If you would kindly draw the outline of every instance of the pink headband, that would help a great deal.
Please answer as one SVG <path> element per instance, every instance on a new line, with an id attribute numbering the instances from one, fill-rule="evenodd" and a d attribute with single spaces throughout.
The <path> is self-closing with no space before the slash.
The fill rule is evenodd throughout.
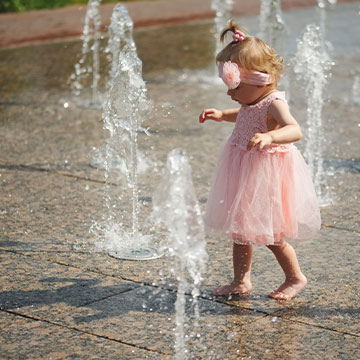
<path id="1" fill-rule="evenodd" d="M 219 77 L 222 79 L 229 89 L 234 89 L 238 87 L 241 82 L 252 85 L 263 86 L 270 84 L 274 82 L 273 76 L 262 72 L 245 70 L 237 65 L 237 64 L 230 61 L 218 64 Z"/>

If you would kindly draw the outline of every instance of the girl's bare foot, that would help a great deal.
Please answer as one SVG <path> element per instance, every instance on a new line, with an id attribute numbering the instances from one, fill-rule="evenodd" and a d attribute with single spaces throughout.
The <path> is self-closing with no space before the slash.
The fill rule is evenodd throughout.
<path id="1" fill-rule="evenodd" d="M 303 274 L 302 276 L 298 278 L 294 278 L 286 280 L 285 281 L 278 289 L 274 291 L 269 294 L 269 297 L 280 300 L 287 300 L 291 299 L 297 295 L 306 285 L 308 280 L 306 278 Z"/>
<path id="2" fill-rule="evenodd" d="M 213 293 L 214 296 L 227 296 L 231 294 L 243 294 L 251 292 L 252 286 L 250 281 L 237 282 L 239 281 L 233 281 L 233 282 L 227 285 L 222 286 L 214 290 Z"/>

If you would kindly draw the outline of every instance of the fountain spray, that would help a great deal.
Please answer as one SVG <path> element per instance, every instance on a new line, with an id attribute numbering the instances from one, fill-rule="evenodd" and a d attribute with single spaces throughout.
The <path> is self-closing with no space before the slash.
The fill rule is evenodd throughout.
<path id="1" fill-rule="evenodd" d="M 315 187 L 321 204 L 325 205 L 328 201 L 325 196 L 322 188 L 326 187 L 323 166 L 323 155 L 324 137 L 322 121 L 322 112 L 324 101 L 323 93 L 333 63 L 324 46 L 323 35 L 321 28 L 310 23 L 306 28 L 301 38 L 297 39 L 297 51 L 295 55 L 295 62 L 294 71 L 298 80 L 303 81 L 305 89 L 305 96 L 307 104 L 307 128 L 306 141 L 304 155 L 313 174 Z"/>
<path id="2" fill-rule="evenodd" d="M 331 75 L 331 69 L 334 64 L 329 54 L 328 50 L 332 46 L 325 41 L 327 15 L 326 14 L 328 7 L 336 4 L 336 0 L 318 0 L 318 4 L 320 11 L 320 27 L 313 24 L 307 26 L 301 38 L 297 39 L 297 50 L 294 59 L 294 70 L 297 79 L 303 81 L 307 106 L 307 130 L 304 154 L 306 160 L 312 172 L 315 186 L 319 199 L 320 205 L 327 205 L 330 201 L 326 192 L 327 187 L 324 169 L 323 168 L 323 157 L 324 137 L 322 119 L 322 111 L 324 103 L 324 90 L 329 78 Z"/>
<path id="3" fill-rule="evenodd" d="M 116 74 L 119 68 L 119 59 L 120 53 L 124 51 L 124 48 L 130 57 L 137 58 L 137 51 L 135 43 L 133 39 L 133 22 L 128 13 L 127 9 L 124 5 L 119 3 L 114 6 L 109 27 L 108 28 L 109 39 L 105 50 L 110 66 L 107 84 L 107 92 L 113 86 L 116 78 Z M 123 174 L 126 174 L 126 167 L 125 160 L 120 156 L 118 151 L 113 151 L 103 146 L 93 149 L 93 154 L 90 164 L 92 167 L 105 170 L 105 159 L 107 156 L 107 163 L 108 169 L 116 170 Z M 147 171 L 151 164 L 150 159 L 145 156 L 145 154 L 137 149 L 137 169 L 139 173 L 143 173 Z M 124 137 L 122 141 L 124 144 L 127 143 L 128 138 Z"/>
<path id="4" fill-rule="evenodd" d="M 118 67 L 119 57 L 120 52 L 124 50 L 123 49 L 127 44 L 127 51 L 132 51 L 134 57 L 137 57 L 137 52 L 135 43 L 133 39 L 133 22 L 130 16 L 129 16 L 127 8 L 123 5 L 119 3 L 115 5 L 112 13 L 110 26 L 108 28 L 109 38 L 107 46 L 105 52 L 109 54 L 108 59 L 110 61 L 111 65 L 109 72 L 109 77 L 108 86 L 109 88 L 113 85 Z"/>
<path id="5" fill-rule="evenodd" d="M 138 131 L 149 135 L 147 130 L 141 127 L 144 112 L 150 108 L 150 103 L 147 98 L 147 89 L 142 76 L 142 64 L 137 55 L 135 43 L 132 39 L 123 43 L 117 52 L 118 58 L 113 60 L 112 77 L 103 110 L 104 129 L 110 133 L 106 143 L 105 168 L 105 199 L 108 212 L 102 224 L 94 224 L 91 229 L 92 232 L 99 232 L 103 233 L 103 239 L 96 244 L 96 249 L 108 251 L 111 256 L 122 259 L 141 260 L 147 260 L 159 257 L 164 254 L 151 245 L 151 236 L 142 234 L 139 225 L 139 198 L 138 175 Z M 125 171 L 127 180 L 127 188 L 131 193 L 132 216 L 130 222 L 124 211 L 125 204 L 126 190 L 116 196 L 110 196 L 111 185 L 109 180 L 112 173 L 122 182 L 121 174 L 112 166 L 114 154 L 123 160 L 123 167 Z M 127 23 L 124 28 L 132 30 L 132 21 L 121 5 L 120 5 L 115 8 L 116 14 L 122 14 L 127 16 Z M 131 223 L 131 229 L 129 229 L 128 223 Z"/>
<path id="6" fill-rule="evenodd" d="M 320 26 L 323 36 L 324 41 L 325 41 L 327 29 L 327 23 L 328 11 L 333 8 L 336 4 L 338 0 L 317 0 L 319 11 L 320 9 Z"/>
<path id="7" fill-rule="evenodd" d="M 259 37 L 274 48 L 281 54 L 284 54 L 284 52 L 287 47 L 287 37 L 288 33 L 281 9 L 281 0 L 261 0 L 260 13 L 260 32 Z"/>
<path id="8" fill-rule="evenodd" d="M 260 13 L 259 19 L 260 23 L 260 32 L 258 36 L 276 50 L 284 59 L 288 59 L 288 29 L 285 22 L 281 8 L 281 0 L 261 0 Z M 290 101 L 291 94 L 288 70 L 289 68 L 288 64 L 285 64 L 284 72 L 281 78 L 280 83 L 284 88 L 286 92 L 288 101 Z"/>
<path id="9" fill-rule="evenodd" d="M 230 13 L 232 9 L 234 0 L 212 0 L 211 5 L 211 9 L 215 11 L 214 26 L 214 30 L 216 42 L 215 56 L 219 53 L 222 48 L 222 44 L 218 41 L 219 35 L 221 32 L 226 26 L 227 21 L 230 19 Z"/>
<path id="10" fill-rule="evenodd" d="M 84 86 L 83 83 L 88 76 L 92 73 L 92 102 L 87 106 L 94 107 L 101 107 L 101 102 L 99 98 L 98 85 L 100 77 L 99 73 L 100 65 L 99 54 L 100 40 L 101 18 L 99 10 L 99 6 L 102 0 L 89 0 L 85 17 L 82 40 L 83 40 L 82 49 L 82 55 L 79 61 L 75 66 L 75 71 L 70 78 L 72 91 L 74 95 L 79 96 Z M 90 51 L 92 54 L 92 59 L 89 61 Z"/>
<path id="11" fill-rule="evenodd" d="M 186 303 L 185 293 L 189 288 L 189 284 L 185 276 L 186 270 L 189 274 L 193 283 L 191 291 L 195 315 L 194 333 L 189 336 L 201 341 L 197 333 L 199 314 L 197 298 L 200 293 L 200 286 L 205 268 L 207 257 L 204 228 L 200 206 L 197 200 L 191 177 L 191 167 L 186 153 L 181 149 L 174 149 L 168 154 L 166 166 L 166 175 L 153 196 L 153 211 L 151 217 L 156 223 L 164 223 L 167 227 L 169 232 L 168 239 L 168 248 L 169 254 L 174 260 L 174 272 L 178 282 L 177 300 L 175 305 L 176 313 L 175 348 L 177 360 L 182 360 L 187 358 L 185 335 Z"/>

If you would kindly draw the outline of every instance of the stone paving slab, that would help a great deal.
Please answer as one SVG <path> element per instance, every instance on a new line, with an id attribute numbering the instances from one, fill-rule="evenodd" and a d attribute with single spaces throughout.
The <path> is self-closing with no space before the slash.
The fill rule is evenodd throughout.
<path id="1" fill-rule="evenodd" d="M 321 359 L 356 359 L 359 355 L 359 339 L 355 337 L 341 334 L 331 331 L 301 323 L 294 321 L 289 321 L 276 316 L 268 316 L 245 326 L 237 327 L 230 342 L 226 340 L 222 345 L 222 350 L 228 359 L 302 359 L 306 360 Z M 235 342 L 236 346 L 232 346 Z"/>
<path id="2" fill-rule="evenodd" d="M 122 342 L 129 343 L 155 351 L 169 354 L 173 353 L 175 305 L 176 293 L 149 287 L 143 287 L 107 299 L 71 310 L 63 314 L 63 318 L 58 320 L 63 324 L 96 334 L 118 340 Z M 215 334 L 221 333 L 234 323 L 238 325 L 254 321 L 265 314 L 207 300 L 199 299 L 199 307 L 200 315 L 198 332 L 202 335 L 203 344 L 206 344 L 210 351 L 212 342 L 216 342 Z M 185 332 L 189 333 L 186 324 L 190 325 L 194 320 L 190 313 L 188 302 L 188 315 L 185 320 Z"/>
<path id="3" fill-rule="evenodd" d="M 268 313 L 278 311 L 301 313 L 301 310 L 311 313 L 312 319 L 308 320 L 321 326 L 329 326 L 340 331 L 347 331 L 358 333 L 358 321 L 352 321 L 360 315 L 356 310 L 346 319 L 342 319 L 342 313 L 349 311 L 356 308 L 359 296 L 358 289 L 359 276 L 358 265 L 354 259 L 353 254 L 358 252 L 359 240 L 359 234 L 332 228 L 325 228 L 312 240 L 301 242 L 292 242 L 296 250 L 302 269 L 308 280 L 308 285 L 302 292 L 300 297 L 286 303 L 274 301 L 266 297 L 268 293 L 279 286 L 283 275 L 272 253 L 268 250 L 260 246 L 254 247 L 252 273 L 253 291 L 249 297 L 233 297 L 229 299 L 221 298 L 221 300 L 235 305 Z M 203 288 L 206 296 L 210 296 L 212 288 L 231 281 L 232 268 L 231 249 L 221 245 L 221 241 L 212 240 L 207 243 L 210 255 L 208 266 L 211 270 L 206 274 Z M 326 314 L 323 310 L 327 306 L 333 307 L 332 313 Z M 341 246 L 337 245 L 341 238 Z M 336 259 L 333 263 L 330 259 Z M 320 308 L 317 314 L 316 308 Z"/>
<path id="4" fill-rule="evenodd" d="M 114 359 L 118 360 L 120 355 L 122 359 L 169 359 L 169 357 L 164 356 L 115 341 L 79 331 L 78 330 L 57 325 L 41 320 L 28 318 L 11 313 L 0 311 L 0 355 L 2 359 L 55 359 L 59 360 L 76 359 Z"/>
<path id="5" fill-rule="evenodd" d="M 81 306 L 128 291 L 136 287 L 137 283 L 125 281 L 107 276 L 96 274 L 89 272 L 85 273 L 77 268 L 57 264 L 14 253 L 1 251 L 0 255 L 2 272 L 0 298 L 0 310 L 14 310 L 18 313 L 45 318 L 51 314 L 60 317 L 67 308 Z"/>
<path id="6" fill-rule="evenodd" d="M 70 177 L 38 172 L 23 172 L 11 171 L 2 173 L 2 188 L 3 200 L 2 204 L 3 218 L 2 226 L 3 236 L 0 243 L 5 247 L 9 240 L 17 242 L 15 249 L 65 251 L 71 251 L 76 238 L 80 241 L 89 237 L 89 229 L 91 225 L 91 220 L 88 216 L 87 203 L 88 196 L 91 196 L 91 190 L 87 191 L 85 183 Z M 94 205 L 92 217 L 97 209 Z M 65 212 L 69 215 L 64 217 Z"/>
<path id="7" fill-rule="evenodd" d="M 312 243 L 300 244 L 296 247 L 297 252 L 302 268 L 309 281 L 301 299 L 305 302 L 298 302 L 289 307 L 283 309 L 280 314 L 290 318 L 347 333 L 360 334 L 360 313 L 358 308 L 359 296 L 358 284 L 360 280 L 359 263 L 352 254 L 359 252 L 360 238 L 359 233 L 328 228 L 322 231 L 318 243 L 315 239 Z M 310 258 L 309 251 L 314 255 Z"/>
<path id="8" fill-rule="evenodd" d="M 324 287 L 317 286 L 317 296 L 303 304 L 299 303 L 282 310 L 277 314 L 284 318 L 300 322 L 325 328 L 330 330 L 334 330 L 340 333 L 360 336 L 360 328 L 359 323 L 360 318 L 358 304 L 358 290 L 356 285 L 345 281 L 342 286 L 334 287 L 331 292 Z"/>

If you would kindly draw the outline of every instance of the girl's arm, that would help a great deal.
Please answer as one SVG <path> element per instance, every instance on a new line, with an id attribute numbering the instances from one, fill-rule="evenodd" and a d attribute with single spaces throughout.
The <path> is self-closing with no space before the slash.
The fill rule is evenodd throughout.
<path id="1" fill-rule="evenodd" d="M 276 122 L 276 126 L 271 130 L 265 133 L 256 133 L 250 140 L 247 148 L 250 149 L 258 145 L 260 150 L 263 149 L 264 146 L 274 144 L 284 144 L 291 143 L 297 141 L 301 139 L 302 135 L 301 129 L 297 122 L 290 113 L 287 103 L 281 100 L 276 100 L 269 106 L 268 113 Z"/>
<path id="2" fill-rule="evenodd" d="M 203 123 L 207 120 L 223 121 L 232 122 L 236 122 L 236 118 L 240 108 L 236 108 L 223 110 L 219 110 L 212 108 L 208 109 L 203 110 L 199 117 L 199 123 Z"/>

